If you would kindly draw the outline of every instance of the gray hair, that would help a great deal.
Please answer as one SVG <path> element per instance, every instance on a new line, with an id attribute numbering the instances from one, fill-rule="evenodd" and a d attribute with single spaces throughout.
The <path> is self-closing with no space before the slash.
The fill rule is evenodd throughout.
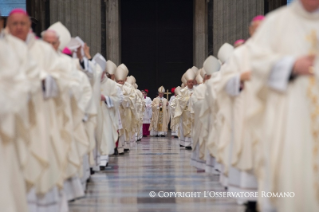
<path id="1" fill-rule="evenodd" d="M 59 41 L 59 36 L 56 31 L 52 30 L 45 30 L 47 31 L 43 31 L 41 34 L 41 36 L 43 39 L 46 35 L 48 33 L 55 36 Z"/>

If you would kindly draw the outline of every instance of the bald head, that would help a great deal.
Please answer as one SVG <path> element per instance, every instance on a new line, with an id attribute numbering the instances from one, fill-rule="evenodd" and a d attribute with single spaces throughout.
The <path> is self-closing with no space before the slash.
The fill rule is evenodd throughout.
<path id="1" fill-rule="evenodd" d="M 260 15 L 258 16 L 257 16 L 254 18 L 253 19 L 251 22 L 249 29 L 250 36 L 253 36 L 256 31 L 264 19 L 265 17 Z"/>
<path id="2" fill-rule="evenodd" d="M 299 0 L 302 4 L 305 10 L 309 12 L 313 12 L 319 9 L 319 0 Z"/>
<path id="3" fill-rule="evenodd" d="M 41 34 L 43 41 L 47 42 L 48 43 L 49 43 L 57 52 L 60 44 L 60 43 L 58 34 L 54 31 L 52 30 L 48 30 L 41 33 Z"/>
<path id="4" fill-rule="evenodd" d="M 31 21 L 29 17 L 26 12 L 18 11 L 14 12 L 11 12 L 8 18 L 7 22 L 7 26 L 9 30 L 10 34 L 24 41 L 26 41 L 28 34 L 31 28 Z"/>

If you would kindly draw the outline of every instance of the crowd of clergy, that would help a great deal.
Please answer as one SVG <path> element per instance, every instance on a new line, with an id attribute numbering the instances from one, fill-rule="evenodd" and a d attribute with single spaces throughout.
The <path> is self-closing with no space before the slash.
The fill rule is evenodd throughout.
<path id="1" fill-rule="evenodd" d="M 4 19 L 0 20 L 0 103 L 0 168 L 0 212 L 63 212 L 68 211 L 68 202 L 84 196 L 87 182 L 92 174 L 107 167 L 109 156 L 114 155 L 120 156 L 130 151 L 142 137 L 144 114 L 151 114 L 151 106 L 138 87 L 136 80 L 133 76 L 128 76 L 130 70 L 123 64 L 117 66 L 111 61 L 105 59 L 99 52 L 91 58 L 89 46 L 79 37 L 70 34 L 69 30 L 60 22 L 54 24 L 41 34 L 41 38 L 37 37 L 32 32 L 30 19 L 26 11 L 19 9 L 14 9 L 9 15 L 4 29 Z M 145 118 L 147 123 L 151 122 Z"/>
<path id="2" fill-rule="evenodd" d="M 216 57 L 210 55 L 200 68 L 192 67 L 181 76 L 182 85 L 173 90 L 174 95 L 169 99 L 164 97 L 165 89 L 162 85 L 158 90 L 158 95 L 153 101 L 147 96 L 148 90 L 139 91 L 135 79 L 123 63 L 118 66 L 98 53 L 92 59 L 89 47 L 76 34 L 72 37 L 68 29 L 60 22 L 53 24 L 38 38 L 31 32 L 29 15 L 23 10 L 17 8 L 10 13 L 5 29 L 0 21 L 0 160 L 0 211 L 9 212 L 68 212 L 68 202 L 84 196 L 87 181 L 94 172 L 106 168 L 110 155 L 124 155 L 144 136 L 166 137 L 170 127 L 172 136 L 179 139 L 179 146 L 192 152 L 190 160 L 192 165 L 209 173 L 219 176 L 220 182 L 228 191 L 240 193 L 236 198 L 237 204 L 246 204 L 246 211 L 281 212 L 319 211 L 319 84 L 318 80 L 319 24 L 319 0 L 296 0 L 288 6 L 279 9 L 266 16 L 255 16 L 247 29 L 251 37 L 246 40 L 239 39 L 233 45 L 226 43 L 221 46 Z"/>
<path id="3" fill-rule="evenodd" d="M 246 211 L 286 212 L 311 211 L 319 211 L 319 84 L 318 79 L 319 61 L 317 55 L 319 51 L 319 0 L 296 0 L 289 5 L 275 11 L 266 16 L 256 16 L 247 29 L 251 37 L 245 41 L 241 39 L 236 41 L 233 45 L 226 43 L 221 46 L 216 57 L 210 56 L 204 61 L 202 68 L 193 67 L 186 71 L 182 77 L 182 86 L 175 88 L 175 95 L 171 99 L 169 106 L 172 133 L 179 138 L 181 147 L 192 150 L 191 159 L 191 164 L 197 168 L 218 176 L 222 185 L 230 192 L 235 192 L 243 194 L 236 197 L 237 203 L 246 205 Z"/>

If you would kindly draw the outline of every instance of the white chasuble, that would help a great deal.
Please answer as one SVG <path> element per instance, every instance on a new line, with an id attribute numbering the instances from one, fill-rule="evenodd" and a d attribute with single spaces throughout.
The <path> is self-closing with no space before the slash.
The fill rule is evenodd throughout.
<path id="1" fill-rule="evenodd" d="M 144 114 L 143 119 L 143 123 L 145 124 L 149 124 L 151 123 L 152 111 L 152 101 L 150 97 L 146 97 L 144 100 L 145 104 L 145 110 L 143 116 Z"/>
<path id="2" fill-rule="evenodd" d="M 101 83 L 101 94 L 105 96 L 107 102 L 100 102 L 99 107 L 99 112 L 97 134 L 98 145 L 98 149 L 101 155 L 110 155 L 114 153 L 115 144 L 118 139 L 118 132 L 117 132 L 119 128 L 118 123 L 118 115 L 117 111 L 122 101 L 122 99 L 118 92 L 117 86 L 116 82 L 115 82 L 108 78 L 106 76 Z"/>
<path id="3" fill-rule="evenodd" d="M 319 90 L 318 73 L 318 56 L 315 62 L 315 77 L 299 76 L 289 83 L 289 68 L 287 76 L 276 73 L 284 71 L 284 67 L 280 66 L 281 61 L 288 57 L 296 58 L 311 54 L 318 55 L 319 15 L 318 11 L 307 13 L 299 1 L 295 1 L 287 7 L 278 10 L 270 14 L 257 31 L 248 47 L 251 54 L 253 80 L 258 82 L 255 88 L 260 104 L 253 105 L 256 116 L 253 123 L 255 133 L 259 148 L 258 154 L 260 158 L 258 177 L 260 182 L 259 189 L 274 192 L 285 192 L 290 191 L 295 193 L 296 198 L 272 198 L 272 205 L 279 211 L 319 211 L 319 176 L 318 167 L 319 163 L 318 148 L 318 113 L 315 112 L 318 107 Z M 264 199 L 260 201 L 263 210 L 270 205 L 264 204 L 270 199 Z M 296 60 L 292 60 L 291 68 Z M 283 86 L 273 86 L 281 83 Z"/>
<path id="4" fill-rule="evenodd" d="M 168 109 L 167 106 L 168 102 L 166 98 L 162 97 L 163 98 L 157 97 L 153 100 L 152 105 L 152 120 L 150 126 L 149 131 L 162 132 L 167 132 L 167 130 L 169 119 Z"/>

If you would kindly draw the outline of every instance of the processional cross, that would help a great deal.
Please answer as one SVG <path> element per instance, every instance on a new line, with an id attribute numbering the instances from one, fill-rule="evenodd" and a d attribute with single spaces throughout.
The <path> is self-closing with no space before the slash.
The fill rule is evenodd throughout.
<path id="1" fill-rule="evenodd" d="M 168 101 L 168 99 L 170 94 L 171 94 L 173 93 L 169 92 L 168 88 L 166 93 L 164 93 L 166 96 Z"/>

